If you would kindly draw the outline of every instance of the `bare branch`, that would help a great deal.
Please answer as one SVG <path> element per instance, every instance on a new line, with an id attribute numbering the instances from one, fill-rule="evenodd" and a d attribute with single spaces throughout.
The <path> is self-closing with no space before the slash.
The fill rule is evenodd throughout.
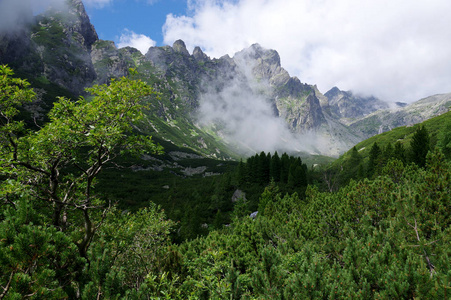
<path id="1" fill-rule="evenodd" d="M 439 240 L 437 240 L 421 245 L 421 241 L 419 236 L 417 220 L 414 217 L 415 224 L 414 226 L 412 225 L 406 220 L 406 222 L 409 226 L 413 228 L 416 234 L 416 239 L 417 237 L 418 242 L 420 242 L 420 245 L 414 245 L 411 247 L 423 247 L 427 245 L 430 245 L 438 241 Z M 426 251 L 427 250 L 423 248 L 424 257 L 425 257 L 430 273 L 431 278 L 435 272 L 435 267 L 431 262 Z"/>
<path id="2" fill-rule="evenodd" d="M 28 163 L 22 162 L 17 162 L 17 164 L 26 168 L 33 171 L 43 174 L 47 176 L 51 176 L 51 173 L 40 168 L 35 167 Z"/>
<path id="3" fill-rule="evenodd" d="M 430 277 L 432 277 L 435 272 L 435 267 L 431 262 L 427 254 L 426 250 L 423 250 L 428 266 L 428 267 L 430 271 Z"/>
<path id="4" fill-rule="evenodd" d="M 11 285 L 12 280 L 15 273 L 16 273 L 14 270 L 10 275 L 7 283 L 5 287 L 2 287 L 3 291 L 1 295 L 0 293 L 0 299 L 3 299 L 6 295 L 8 292 Z"/>

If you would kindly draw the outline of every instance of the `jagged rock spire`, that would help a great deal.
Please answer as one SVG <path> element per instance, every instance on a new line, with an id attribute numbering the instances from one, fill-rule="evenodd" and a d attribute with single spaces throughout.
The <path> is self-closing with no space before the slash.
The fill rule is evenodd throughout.
<path id="1" fill-rule="evenodd" d="M 182 54 L 185 55 L 189 56 L 189 53 L 184 42 L 182 40 L 178 40 L 174 42 L 173 47 L 174 51 Z"/>
<path id="2" fill-rule="evenodd" d="M 209 57 L 202 51 L 200 47 L 196 46 L 193 51 L 193 57 L 198 61 L 205 61 L 209 60 Z"/>

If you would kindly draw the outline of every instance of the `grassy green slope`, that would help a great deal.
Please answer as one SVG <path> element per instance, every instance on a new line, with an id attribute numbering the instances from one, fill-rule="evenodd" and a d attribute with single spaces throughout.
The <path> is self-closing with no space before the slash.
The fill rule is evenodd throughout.
<path id="1" fill-rule="evenodd" d="M 361 155 L 363 159 L 368 158 L 370 150 L 373 144 L 376 143 L 383 149 L 390 143 L 393 145 L 398 141 L 404 145 L 405 149 L 409 148 L 412 137 L 418 126 L 425 126 L 430 134 L 432 147 L 436 145 L 437 138 L 442 131 L 446 129 L 446 127 L 451 125 L 451 111 L 413 126 L 405 126 L 399 127 L 387 132 L 374 136 L 359 143 L 355 146 Z M 334 162 L 335 166 L 341 165 L 344 161 L 350 157 L 352 149 L 351 149 Z"/>
<path id="2" fill-rule="evenodd" d="M 180 83 L 169 76 L 164 75 L 138 52 L 131 53 L 131 59 L 138 73 L 139 78 L 151 85 L 159 94 L 158 98 L 149 103 L 149 109 L 146 114 L 146 120 L 142 127 L 145 133 L 159 138 L 162 140 L 169 141 L 175 145 L 194 151 L 206 157 L 223 160 L 234 159 L 238 159 L 238 155 L 232 150 L 227 148 L 221 138 L 197 127 L 193 123 L 192 115 L 193 107 L 187 100 L 193 97 L 193 90 L 181 88 Z"/>

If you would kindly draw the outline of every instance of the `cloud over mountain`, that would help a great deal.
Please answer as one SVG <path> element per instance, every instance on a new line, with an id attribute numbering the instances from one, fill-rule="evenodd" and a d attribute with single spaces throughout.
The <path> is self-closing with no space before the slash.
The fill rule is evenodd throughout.
<path id="1" fill-rule="evenodd" d="M 63 0 L 41 0 L 37 1 L 33 0 L 0 0 L 0 33 L 15 31 L 21 28 L 26 23 L 30 22 L 32 19 L 34 14 L 41 12 L 45 10 L 50 6 L 57 9 L 63 9 L 67 3 Z"/>
<path id="2" fill-rule="evenodd" d="M 204 0 L 190 0 L 189 4 L 190 12 L 186 15 L 168 15 L 164 28 L 165 42 L 169 44 L 182 37 L 189 49 L 199 46 L 210 56 L 217 57 L 227 54 L 232 54 L 256 42 L 268 48 L 277 49 L 281 56 L 283 67 L 304 82 L 315 84 L 324 92 L 333 86 L 363 94 L 370 94 L 389 101 L 412 101 L 432 94 L 451 92 L 451 28 L 448 14 L 451 9 L 451 2 L 447 0 L 421 0 L 412 2 L 407 0 L 374 0 L 370 1 L 348 0 L 339 1 L 327 0 L 322 1 L 306 0 L 270 0 L 266 1 L 244 0 L 226 0 L 222 1 Z"/>
<path id="3" fill-rule="evenodd" d="M 142 34 L 138 34 L 130 30 L 126 29 L 125 29 L 119 39 L 117 46 L 120 48 L 128 46 L 138 49 L 142 54 L 146 54 L 149 48 L 155 46 L 156 44 L 157 43 L 148 37 Z"/>

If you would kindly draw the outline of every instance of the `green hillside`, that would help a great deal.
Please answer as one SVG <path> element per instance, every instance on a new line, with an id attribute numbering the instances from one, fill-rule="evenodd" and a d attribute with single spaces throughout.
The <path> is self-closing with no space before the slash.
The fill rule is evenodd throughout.
<path id="1" fill-rule="evenodd" d="M 421 123 L 409 127 L 405 126 L 399 127 L 381 134 L 376 135 L 357 144 L 355 147 L 363 159 L 367 159 L 369 155 L 372 144 L 377 143 L 381 148 L 385 148 L 389 143 L 393 145 L 399 141 L 404 147 L 408 148 L 412 139 L 412 137 L 418 127 L 423 126 L 427 129 L 431 137 L 431 148 L 437 145 L 438 141 L 444 133 L 448 132 L 451 125 L 451 111 L 430 119 Z M 351 155 L 352 149 L 351 149 L 334 162 L 334 165 L 339 165 L 344 163 Z"/>

